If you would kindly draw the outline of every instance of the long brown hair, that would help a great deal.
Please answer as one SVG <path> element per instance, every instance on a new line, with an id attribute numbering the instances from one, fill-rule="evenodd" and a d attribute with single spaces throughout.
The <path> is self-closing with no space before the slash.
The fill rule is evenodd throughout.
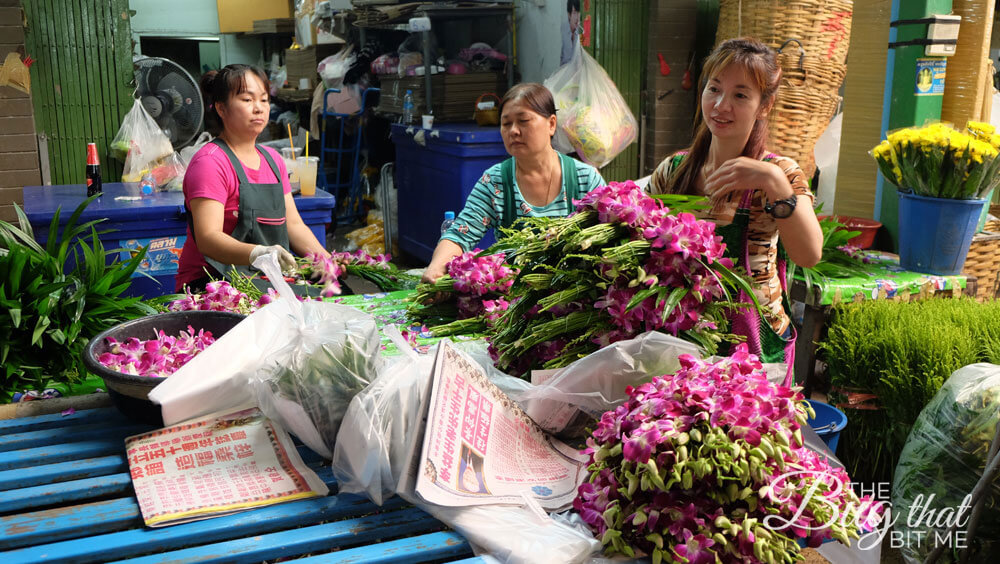
<path id="1" fill-rule="evenodd" d="M 712 135 L 702 115 L 701 96 L 709 81 L 730 64 L 735 64 L 744 68 L 761 93 L 760 109 L 772 107 L 780 83 L 781 71 L 775 51 L 766 44 L 750 37 L 726 40 L 714 50 L 705 61 L 699 85 L 699 95 L 695 118 L 696 129 L 693 142 L 687 150 L 688 154 L 679 167 L 673 171 L 666 187 L 666 193 L 695 194 L 698 175 L 707 158 L 712 139 Z M 767 143 L 768 123 L 767 118 L 757 118 L 741 155 L 756 159 L 761 157 Z"/>

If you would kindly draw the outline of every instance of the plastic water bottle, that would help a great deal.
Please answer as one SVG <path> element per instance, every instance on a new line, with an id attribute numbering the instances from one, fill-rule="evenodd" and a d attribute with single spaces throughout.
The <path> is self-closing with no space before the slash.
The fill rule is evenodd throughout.
<path id="1" fill-rule="evenodd" d="M 455 218 L 455 213 L 452 211 L 446 211 L 444 215 L 444 220 L 441 225 L 441 233 L 444 234 L 450 229 L 454 222 Z"/>
<path id="2" fill-rule="evenodd" d="M 414 112 L 414 106 L 412 90 L 408 89 L 405 93 L 403 100 L 403 110 L 402 123 L 407 125 L 412 124 Z"/>

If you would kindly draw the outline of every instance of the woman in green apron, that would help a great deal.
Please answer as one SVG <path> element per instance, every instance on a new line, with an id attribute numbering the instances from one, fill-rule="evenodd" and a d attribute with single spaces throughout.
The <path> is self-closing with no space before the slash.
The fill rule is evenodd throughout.
<path id="1" fill-rule="evenodd" d="M 557 121 L 554 99 L 547 88 L 537 83 L 522 83 L 510 89 L 501 101 L 501 136 L 510 158 L 487 169 L 476 184 L 450 229 L 443 233 L 423 277 L 424 282 L 432 282 L 444 275 L 447 264 L 453 257 L 474 249 L 489 229 L 496 226 L 509 227 L 520 217 L 565 217 L 574 210 L 573 200 L 605 183 L 599 172 L 592 166 L 557 152 L 551 147 L 551 138 L 555 134 Z"/>
<path id="2" fill-rule="evenodd" d="M 206 109 L 206 127 L 217 138 L 200 149 L 188 165 L 183 184 L 188 215 L 188 233 L 179 261 L 175 290 L 202 288 L 211 277 L 218 277 L 232 269 L 246 271 L 256 258 L 268 252 L 276 252 L 283 269 L 292 269 L 296 265 L 291 250 L 301 255 L 327 252 L 300 216 L 293 200 L 283 159 L 272 149 L 256 145 L 255 140 L 267 124 L 269 117 L 269 83 L 262 70 L 246 65 L 230 65 L 219 71 L 210 71 L 201 78 L 201 87 Z"/>
<path id="3" fill-rule="evenodd" d="M 761 356 L 764 362 L 788 362 L 790 377 L 795 335 L 788 313 L 784 261 L 779 258 L 779 242 L 790 260 L 801 266 L 811 267 L 821 259 L 822 233 L 813 209 L 813 198 L 801 169 L 793 160 L 767 151 L 768 115 L 774 103 L 781 75 L 774 50 L 752 38 L 723 41 L 706 60 L 703 68 L 695 138 L 689 148 L 665 159 L 654 172 L 650 184 L 651 193 L 699 194 L 709 197 L 714 207 L 702 217 L 717 222 L 717 233 L 724 238 L 729 256 L 752 275 L 754 292 L 763 310 L 762 318 L 752 307 L 732 316 L 733 332 L 746 336 L 752 352 Z"/>

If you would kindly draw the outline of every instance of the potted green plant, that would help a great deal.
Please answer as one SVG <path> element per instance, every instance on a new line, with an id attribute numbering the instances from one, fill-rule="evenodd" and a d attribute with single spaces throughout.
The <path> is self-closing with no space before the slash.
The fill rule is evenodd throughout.
<path id="1" fill-rule="evenodd" d="M 997 157 L 1000 138 L 988 124 L 969 122 L 965 130 L 959 131 L 947 124 L 937 123 L 923 127 L 896 130 L 871 151 L 883 175 L 899 189 L 899 253 L 901 266 L 909 270 L 941 275 L 960 274 L 988 194 L 993 190 L 1000 179 L 997 174 L 1000 161 Z"/>

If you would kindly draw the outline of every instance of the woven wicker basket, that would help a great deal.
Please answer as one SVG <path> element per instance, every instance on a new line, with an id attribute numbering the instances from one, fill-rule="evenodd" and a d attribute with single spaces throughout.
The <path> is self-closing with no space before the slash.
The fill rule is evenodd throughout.
<path id="1" fill-rule="evenodd" d="M 963 274 L 976 277 L 977 281 L 976 299 L 980 301 L 996 298 L 1000 289 L 1000 221 L 991 221 L 986 224 L 986 231 L 975 235 L 969 249 L 963 270 Z"/>
<path id="2" fill-rule="evenodd" d="M 852 0 L 720 0 L 719 24 L 716 37 L 717 43 L 736 37 L 747 36 L 756 38 L 778 50 L 783 76 L 775 106 L 770 117 L 770 149 L 779 154 L 795 159 L 809 178 L 815 170 L 814 145 L 837 110 L 841 100 L 838 92 L 846 73 L 846 61 L 849 44 L 853 4 Z"/>

